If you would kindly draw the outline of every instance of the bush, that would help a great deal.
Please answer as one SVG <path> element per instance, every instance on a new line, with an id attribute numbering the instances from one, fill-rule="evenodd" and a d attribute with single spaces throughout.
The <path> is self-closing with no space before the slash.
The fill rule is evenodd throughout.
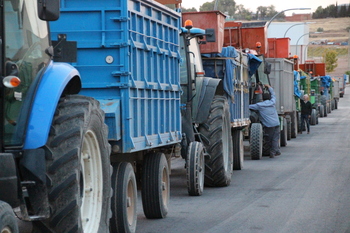
<path id="1" fill-rule="evenodd" d="M 323 32 L 324 30 L 324 29 L 319 27 L 317 30 L 317 32 Z"/>

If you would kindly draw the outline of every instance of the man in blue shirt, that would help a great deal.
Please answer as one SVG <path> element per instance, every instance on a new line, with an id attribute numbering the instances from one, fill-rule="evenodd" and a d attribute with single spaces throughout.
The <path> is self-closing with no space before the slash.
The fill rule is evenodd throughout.
<path id="1" fill-rule="evenodd" d="M 274 158 L 277 155 L 281 154 L 279 147 L 280 129 L 280 123 L 277 111 L 275 106 L 276 104 L 276 98 L 275 93 L 272 87 L 266 84 L 264 86 L 268 88 L 270 95 L 263 95 L 263 101 L 258 103 L 249 105 L 250 110 L 256 110 L 259 112 L 260 120 L 264 127 L 264 131 L 268 136 L 267 142 L 270 146 L 271 150 L 270 151 L 270 158 Z"/>

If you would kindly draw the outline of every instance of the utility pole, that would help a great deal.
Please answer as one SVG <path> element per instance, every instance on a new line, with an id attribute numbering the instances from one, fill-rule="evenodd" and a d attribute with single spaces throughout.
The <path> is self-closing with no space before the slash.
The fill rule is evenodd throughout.
<path id="1" fill-rule="evenodd" d="M 350 71 L 350 27 L 348 30 L 349 35 L 348 42 L 348 71 Z"/>

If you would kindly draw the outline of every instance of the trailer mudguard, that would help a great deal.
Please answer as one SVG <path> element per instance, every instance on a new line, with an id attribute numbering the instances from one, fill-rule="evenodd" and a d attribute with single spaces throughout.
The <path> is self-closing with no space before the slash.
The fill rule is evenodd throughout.
<path id="1" fill-rule="evenodd" d="M 199 100 L 198 109 L 197 116 L 196 114 L 195 121 L 197 123 L 203 123 L 208 118 L 210 107 L 218 86 L 221 80 L 222 79 L 211 78 L 205 77 L 203 80 L 201 92 Z"/>
<path id="2" fill-rule="evenodd" d="M 46 143 L 57 104 L 63 92 L 68 90 L 66 88 L 70 81 L 78 78 L 80 86 L 70 89 L 67 94 L 76 94 L 79 92 L 81 85 L 79 72 L 71 65 L 64 63 L 55 63 L 51 61 L 42 77 L 35 95 L 32 106 L 27 127 L 24 145 L 23 149 L 35 149 L 44 146 Z"/>

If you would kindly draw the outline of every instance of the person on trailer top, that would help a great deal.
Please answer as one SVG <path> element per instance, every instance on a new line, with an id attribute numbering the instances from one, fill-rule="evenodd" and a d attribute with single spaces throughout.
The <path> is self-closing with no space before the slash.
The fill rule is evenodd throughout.
<path id="1" fill-rule="evenodd" d="M 268 136 L 267 142 L 270 146 L 270 158 L 274 158 L 277 155 L 281 154 L 279 146 L 280 130 L 280 123 L 278 115 L 276 108 L 276 98 L 275 93 L 273 89 L 270 85 L 265 84 L 264 86 L 269 89 L 269 93 L 263 93 L 263 101 L 258 103 L 249 105 L 250 110 L 256 110 L 259 112 L 260 120 L 264 127 L 264 131 Z"/>

